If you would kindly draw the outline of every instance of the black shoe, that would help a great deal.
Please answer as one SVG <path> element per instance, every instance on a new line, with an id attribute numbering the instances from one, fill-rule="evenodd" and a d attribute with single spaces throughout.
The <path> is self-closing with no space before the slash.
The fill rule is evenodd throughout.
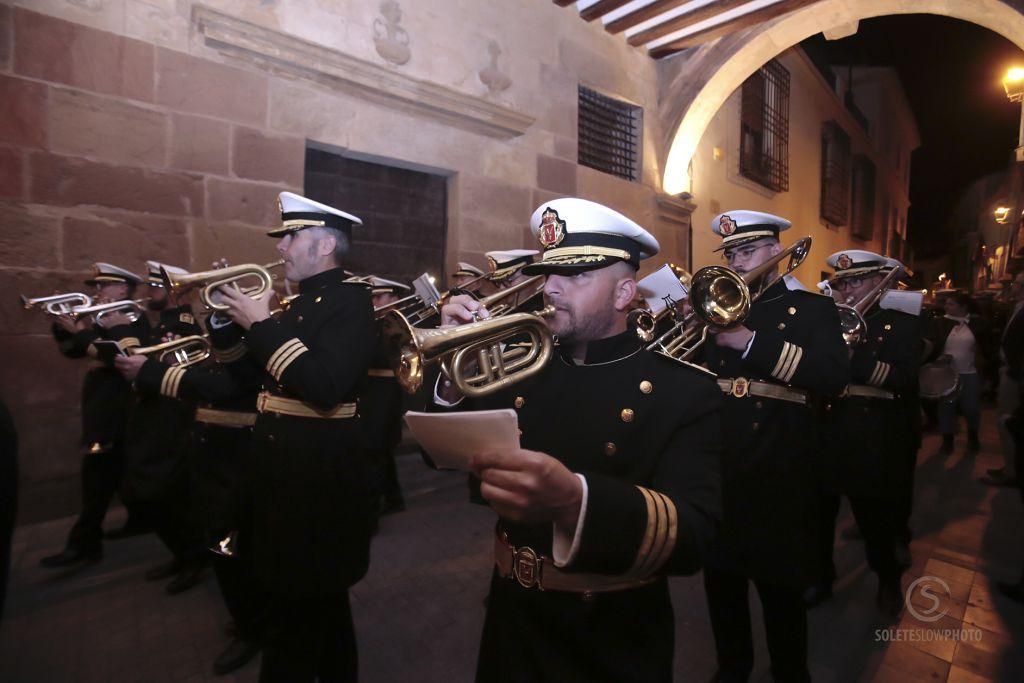
<path id="1" fill-rule="evenodd" d="M 240 668 L 250 661 L 260 652 L 261 648 L 256 642 L 234 637 L 214 661 L 213 668 L 214 675 L 224 675 Z"/>
<path id="2" fill-rule="evenodd" d="M 997 582 L 997 588 L 1002 594 L 1017 602 L 1024 603 L 1024 581 L 1014 584 L 1003 582 Z"/>
<path id="3" fill-rule="evenodd" d="M 1007 477 L 1005 474 L 1000 476 L 984 476 L 979 478 L 980 482 L 990 486 L 1001 487 L 1014 487 L 1018 486 L 1018 479 L 1015 477 Z"/>
<path id="4" fill-rule="evenodd" d="M 90 564 L 101 561 L 103 554 L 101 545 L 87 549 L 69 547 L 57 554 L 44 557 L 40 560 L 40 566 L 48 568 L 61 568 L 74 566 L 80 564 Z"/>
<path id="5" fill-rule="evenodd" d="M 843 530 L 840 535 L 844 540 L 862 540 L 863 536 L 858 526 L 855 524 Z"/>
<path id="6" fill-rule="evenodd" d="M 899 616 L 904 606 L 904 601 L 900 585 L 899 579 L 880 579 L 878 589 L 876 595 L 876 604 L 881 614 L 886 618 L 895 621 Z"/>
<path id="7" fill-rule="evenodd" d="M 150 533 L 151 529 L 141 524 L 133 522 L 132 518 L 129 518 L 121 528 L 104 532 L 104 538 L 108 540 L 117 540 Z"/>
<path id="8" fill-rule="evenodd" d="M 831 599 L 833 595 L 832 587 L 831 583 L 825 583 L 812 586 L 805 590 L 802 597 L 805 607 L 809 609 L 821 604 Z"/>
<path id="9" fill-rule="evenodd" d="M 177 559 L 173 559 L 165 563 L 153 567 L 146 571 L 144 576 L 147 581 L 156 581 L 165 579 L 175 575 L 182 571 L 182 563 Z"/>
<path id="10" fill-rule="evenodd" d="M 182 569 L 180 573 L 165 587 L 165 592 L 169 595 L 175 595 L 191 588 L 200 583 L 205 577 L 204 567 L 200 566 L 189 566 Z"/>

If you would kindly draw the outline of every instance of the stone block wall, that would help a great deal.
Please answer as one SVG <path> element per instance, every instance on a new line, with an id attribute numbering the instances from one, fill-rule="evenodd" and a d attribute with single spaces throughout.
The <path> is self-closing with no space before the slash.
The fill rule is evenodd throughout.
<path id="1" fill-rule="evenodd" d="M 0 0 L 0 211 L 0 283 L 7 285 L 0 307 L 0 351 L 9 362 L 0 365 L 0 396 L 10 405 L 22 437 L 22 478 L 26 495 L 63 477 L 72 498 L 77 484 L 78 393 L 84 366 L 59 357 L 42 316 L 20 310 L 14 294 L 40 295 L 76 289 L 92 261 L 103 260 L 141 271 L 145 259 L 158 259 L 192 269 L 205 268 L 215 258 L 264 263 L 275 259 L 274 243 L 262 233 L 277 221 L 275 197 L 280 190 L 305 191 L 304 164 L 307 145 L 361 159 L 446 177 L 444 262 L 449 272 L 459 259 L 483 264 L 485 250 L 533 246 L 527 223 L 533 208 L 547 199 L 572 194 L 607 203 L 648 226 L 663 243 L 665 260 L 686 261 L 687 209 L 660 210 L 657 98 L 655 66 L 643 52 L 552 3 L 533 0 L 402 2 L 401 28 L 409 38 L 410 59 L 404 63 L 379 45 L 380 3 L 324 3 L 319 0 L 250 3 L 227 0 L 144 2 L 137 0 Z M 297 74 L 274 67 L 266 54 L 243 58 L 206 39 L 195 17 L 205 7 L 280 36 L 274 50 L 292 48 L 290 36 L 367 63 L 385 78 L 395 72 L 426 90 L 439 87 L 461 98 L 530 117 L 521 134 L 491 135 L 467 129 L 431 112 L 337 87 L 313 59 Z M 626 182 L 576 165 L 576 101 L 579 82 L 646 108 L 642 182 Z M 507 88 L 491 90 L 479 74 L 491 64 L 508 77 Z M 500 46 L 496 63 L 489 44 Z"/>

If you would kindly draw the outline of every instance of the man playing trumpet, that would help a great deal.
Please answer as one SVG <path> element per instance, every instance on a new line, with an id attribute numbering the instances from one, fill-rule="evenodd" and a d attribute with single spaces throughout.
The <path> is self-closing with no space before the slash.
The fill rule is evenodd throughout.
<path id="1" fill-rule="evenodd" d="M 554 312 L 547 322 L 559 341 L 553 359 L 533 378 L 482 399 L 462 401 L 454 387 L 441 380 L 436 401 L 462 409 L 511 408 L 517 411 L 522 448 L 478 453 L 471 463 L 483 496 L 499 515 L 495 536 L 495 563 L 477 670 L 477 681 L 598 680 L 633 681 L 671 681 L 674 625 L 666 574 L 697 572 L 709 545 L 720 505 L 718 483 L 720 393 L 707 373 L 644 351 L 626 318 L 637 289 L 635 277 L 640 260 L 658 253 L 658 242 L 638 224 L 609 208 L 582 199 L 564 198 L 545 203 L 534 212 L 530 225 L 545 249 L 542 260 L 524 268 L 525 275 L 548 274 L 543 296 Z M 444 326 L 488 318 L 488 312 L 472 297 L 456 296 L 441 311 Z"/>

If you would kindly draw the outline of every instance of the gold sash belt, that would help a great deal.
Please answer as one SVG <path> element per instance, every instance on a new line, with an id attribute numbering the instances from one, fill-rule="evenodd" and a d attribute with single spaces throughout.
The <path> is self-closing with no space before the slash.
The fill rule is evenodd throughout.
<path id="1" fill-rule="evenodd" d="M 740 398 L 749 396 L 781 400 L 806 405 L 808 401 L 808 395 L 805 391 L 773 383 L 755 380 L 750 380 L 740 377 L 741 378 L 729 379 L 719 378 L 717 381 L 720 388 L 725 394 Z"/>
<path id="2" fill-rule="evenodd" d="M 861 385 L 849 385 L 843 395 L 844 396 L 864 397 L 891 400 L 895 399 L 895 393 L 871 386 Z"/>
<path id="3" fill-rule="evenodd" d="M 325 419 L 347 419 L 355 417 L 357 413 L 357 403 L 341 403 L 332 409 L 325 411 L 317 409 L 306 403 L 299 400 L 286 398 L 265 392 L 261 392 L 257 399 L 257 410 L 261 413 L 271 412 L 291 416 Z"/>
<path id="4" fill-rule="evenodd" d="M 196 410 L 195 417 L 195 421 L 214 425 L 239 428 L 251 427 L 256 423 L 256 413 L 222 410 L 200 407 Z"/>

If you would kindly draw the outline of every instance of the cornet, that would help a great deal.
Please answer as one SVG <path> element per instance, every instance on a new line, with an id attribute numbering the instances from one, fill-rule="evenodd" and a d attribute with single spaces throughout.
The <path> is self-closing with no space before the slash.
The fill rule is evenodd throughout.
<path id="1" fill-rule="evenodd" d="M 208 335 L 191 335 L 146 347 L 132 347 L 126 351 L 131 355 L 145 355 L 172 366 L 185 367 L 200 363 L 211 356 L 211 346 Z"/>
<path id="2" fill-rule="evenodd" d="M 849 302 L 837 305 L 844 340 L 849 348 L 855 347 L 864 342 L 866 338 L 867 324 L 863 316 L 875 303 L 879 301 L 886 290 L 897 280 L 902 277 L 905 271 L 901 265 L 890 270 L 888 274 L 871 290 L 855 303 Z"/>
<path id="3" fill-rule="evenodd" d="M 533 297 L 542 292 L 545 284 L 546 275 L 534 275 L 512 286 L 485 297 L 477 299 L 488 311 L 491 318 L 502 316 L 518 309 Z"/>
<path id="4" fill-rule="evenodd" d="M 806 236 L 759 266 L 741 275 L 735 271 L 724 266 L 708 266 L 700 269 L 692 276 L 689 299 L 693 311 L 673 324 L 669 329 L 648 345 L 647 349 L 678 361 L 688 361 L 706 340 L 709 327 L 725 328 L 742 323 L 749 313 L 752 304 L 769 287 L 766 276 L 777 269 L 779 263 L 788 257 L 789 261 L 783 276 L 795 270 L 808 256 L 812 237 Z M 760 280 L 761 284 L 758 290 L 752 293 L 749 287 Z"/>
<path id="5" fill-rule="evenodd" d="M 124 314 L 132 324 L 144 314 L 148 299 L 137 299 L 135 300 L 123 300 L 73 308 L 70 313 L 77 318 L 92 315 L 96 324 L 102 327 L 106 327 L 103 322 L 105 316 L 116 313 Z"/>
<path id="6" fill-rule="evenodd" d="M 513 313 L 494 318 L 448 328 L 416 329 L 397 311 L 389 312 L 382 321 L 381 336 L 399 383 L 407 393 L 415 393 L 422 385 L 426 366 L 440 361 L 460 392 L 471 398 L 486 396 L 540 372 L 552 356 L 553 336 L 543 319 L 554 314 L 556 308 L 549 306 L 536 313 Z M 523 335 L 527 336 L 529 349 L 523 350 Z M 470 367 L 473 360 L 479 365 L 475 370 Z M 511 342 L 516 342 L 516 346 L 506 346 Z"/>
<path id="7" fill-rule="evenodd" d="M 233 285 L 252 298 L 258 298 L 272 288 L 274 278 L 269 271 L 284 265 L 284 260 L 260 266 L 256 264 L 244 264 L 208 271 L 179 275 L 168 272 L 161 268 L 161 277 L 168 294 L 178 295 L 200 287 L 200 299 L 204 306 L 210 309 L 223 311 L 228 309 L 228 305 L 217 303 L 213 300 L 213 293 L 219 287 Z M 248 276 L 259 279 L 257 286 L 241 287 L 239 283 Z"/>
<path id="8" fill-rule="evenodd" d="M 73 292 L 29 299 L 21 294 L 20 299 L 25 309 L 30 310 L 38 307 L 43 309 L 48 315 L 57 316 L 72 314 L 74 308 L 89 307 L 93 305 L 93 299 L 86 294 Z"/>

